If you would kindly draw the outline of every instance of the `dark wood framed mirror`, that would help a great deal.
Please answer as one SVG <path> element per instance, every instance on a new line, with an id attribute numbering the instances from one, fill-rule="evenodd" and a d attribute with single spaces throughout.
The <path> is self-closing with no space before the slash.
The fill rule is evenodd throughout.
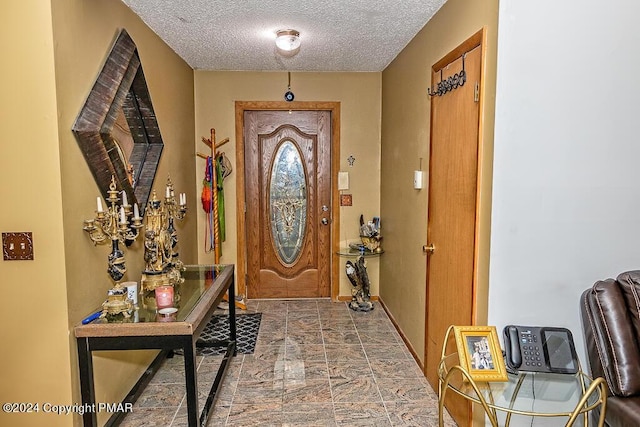
<path id="1" fill-rule="evenodd" d="M 117 189 L 126 191 L 129 204 L 138 203 L 141 213 L 145 210 L 163 148 L 163 143 L 136 46 L 124 28 L 119 34 L 93 87 L 72 128 L 74 134 L 99 188 L 103 197 L 107 198 L 112 176 L 115 177 Z"/>

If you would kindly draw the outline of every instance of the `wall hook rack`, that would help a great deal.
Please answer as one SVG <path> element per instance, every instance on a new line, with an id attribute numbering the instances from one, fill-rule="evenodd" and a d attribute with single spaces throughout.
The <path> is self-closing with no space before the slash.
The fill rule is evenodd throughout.
<path id="1" fill-rule="evenodd" d="M 443 72 L 440 68 L 440 82 L 437 83 L 436 87 L 427 89 L 428 96 L 441 96 L 464 85 L 466 81 L 465 60 L 466 53 L 461 56 L 462 60 L 462 70 L 454 75 L 450 76 L 447 79 L 443 79 Z"/>

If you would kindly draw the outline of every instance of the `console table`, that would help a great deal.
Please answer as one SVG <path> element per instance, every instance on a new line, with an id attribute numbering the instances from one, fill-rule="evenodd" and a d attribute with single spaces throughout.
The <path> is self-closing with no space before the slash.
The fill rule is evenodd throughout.
<path id="1" fill-rule="evenodd" d="M 234 282 L 234 265 L 194 265 L 186 267 L 182 274 L 184 282 L 175 286 L 175 307 L 177 311 L 168 316 L 157 313 L 153 292 L 150 296 L 139 295 L 139 309 L 131 318 L 116 322 L 98 319 L 88 324 L 75 326 L 74 330 L 77 341 L 80 384 L 83 404 L 95 404 L 95 397 L 92 355 L 93 351 L 112 350 L 156 349 L 163 350 L 154 361 L 151 368 L 136 385 L 122 403 L 133 403 L 168 352 L 175 350 L 182 350 L 184 359 L 188 422 L 189 426 L 206 425 L 208 417 L 217 393 L 226 372 L 230 358 L 236 354 L 236 334 Z M 213 314 L 217 306 L 228 291 L 229 308 L 230 340 L 211 344 L 217 346 L 225 346 L 227 350 L 210 391 L 202 413 L 198 409 L 198 399 L 196 357 L 196 341 Z M 96 426 L 96 412 L 84 412 L 83 417 L 84 426 Z"/>

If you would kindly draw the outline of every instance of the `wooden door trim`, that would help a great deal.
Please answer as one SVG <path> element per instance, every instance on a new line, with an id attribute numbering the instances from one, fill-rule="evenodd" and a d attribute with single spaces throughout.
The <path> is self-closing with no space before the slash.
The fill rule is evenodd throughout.
<path id="1" fill-rule="evenodd" d="M 431 69 L 431 88 L 438 84 L 434 80 L 433 75 L 466 53 L 478 47 L 481 49 L 480 79 L 479 88 L 477 159 L 476 172 L 476 189 L 473 261 L 471 317 L 473 326 L 477 320 L 477 297 L 479 250 L 480 200 L 482 175 L 481 175 L 483 159 L 483 123 L 484 109 L 486 54 L 486 28 L 484 27 L 455 48 L 434 64 Z M 427 289 L 425 297 L 424 361 L 423 372 L 426 376 L 429 336 L 428 314 L 429 306 L 429 294 Z M 431 160 L 433 147 L 431 143 L 433 136 L 433 108 L 430 108 L 430 138 L 429 155 Z M 427 256 L 425 283 L 429 280 L 430 258 Z M 428 206 L 432 206 L 432 194 L 429 190 L 428 201 Z M 469 410 L 469 426 L 473 418 L 473 411 Z M 431 169 L 429 167 L 429 182 L 432 182 Z M 430 218 L 430 211 L 427 215 L 428 225 Z M 427 229 L 427 239 L 429 239 L 428 231 Z"/>
<path id="2" fill-rule="evenodd" d="M 237 294 L 246 298 L 247 294 L 246 287 L 247 263 L 245 213 L 245 166 L 244 115 L 245 111 L 269 111 L 310 110 L 331 111 L 331 116 L 331 199 L 331 259 L 330 263 L 331 299 L 337 302 L 339 291 L 338 258 L 339 243 L 336 237 L 340 235 L 340 224 L 339 193 L 336 179 L 340 166 L 340 102 L 311 102 L 297 101 L 293 102 L 275 101 L 235 101 L 236 144 L 236 178 L 237 242 L 237 263 L 236 267 L 237 275 Z"/>

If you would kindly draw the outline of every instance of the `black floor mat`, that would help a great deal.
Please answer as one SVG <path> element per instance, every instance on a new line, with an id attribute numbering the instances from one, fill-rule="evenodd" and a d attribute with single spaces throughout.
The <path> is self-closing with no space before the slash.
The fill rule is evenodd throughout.
<path id="1" fill-rule="evenodd" d="M 236 329 L 237 341 L 236 346 L 238 354 L 253 354 L 259 330 L 261 319 L 261 313 L 248 313 L 236 316 Z M 214 315 L 204 329 L 198 341 L 229 340 L 229 317 L 226 315 Z M 226 353 L 226 348 L 220 347 L 198 347 L 196 351 L 198 355 L 217 355 Z"/>

